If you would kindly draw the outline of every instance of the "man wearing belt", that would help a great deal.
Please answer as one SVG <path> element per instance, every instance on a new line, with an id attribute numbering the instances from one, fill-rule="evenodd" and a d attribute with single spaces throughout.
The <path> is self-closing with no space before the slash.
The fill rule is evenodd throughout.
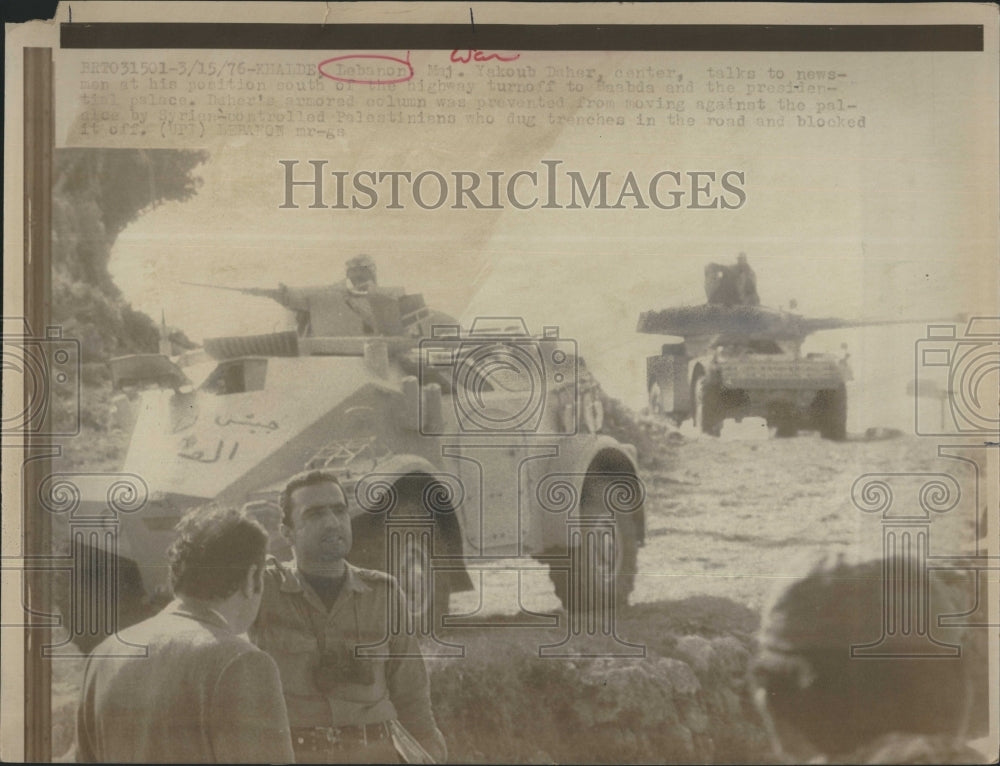
<path id="1" fill-rule="evenodd" d="M 395 580 L 387 574 L 356 567 L 345 561 L 353 542 L 347 501 L 335 474 L 313 470 L 292 477 L 281 494 L 282 532 L 295 552 L 294 564 L 284 565 L 271 558 L 266 568 L 264 594 L 259 614 L 250 632 L 251 640 L 273 657 L 279 668 L 297 762 L 399 762 L 401 749 L 412 759 L 414 753 L 401 745 L 408 732 L 436 762 L 446 759 L 446 746 L 431 711 L 428 675 L 414 635 L 388 635 L 388 611 L 404 599 Z"/>

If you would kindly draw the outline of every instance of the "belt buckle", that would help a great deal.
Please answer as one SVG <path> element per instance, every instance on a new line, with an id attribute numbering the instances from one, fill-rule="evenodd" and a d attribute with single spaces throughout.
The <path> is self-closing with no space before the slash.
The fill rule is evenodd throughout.
<path id="1" fill-rule="evenodd" d="M 357 725 L 359 726 L 339 727 L 328 727 L 324 729 L 327 742 L 330 746 L 348 744 L 352 738 L 345 733 L 349 730 L 360 730 L 361 737 L 354 736 L 353 739 L 357 741 L 361 741 L 366 748 L 368 746 L 367 725 Z"/>

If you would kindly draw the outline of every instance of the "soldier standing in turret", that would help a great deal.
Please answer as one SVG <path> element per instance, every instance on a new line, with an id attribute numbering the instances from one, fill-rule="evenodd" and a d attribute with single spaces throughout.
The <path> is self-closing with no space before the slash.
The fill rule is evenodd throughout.
<path id="1" fill-rule="evenodd" d="M 746 254 L 741 252 L 738 256 L 735 268 L 735 284 L 739 305 L 752 306 L 760 306 L 760 299 L 757 292 L 756 283 L 756 276 L 753 270 L 748 264 Z"/>
<path id="2" fill-rule="evenodd" d="M 759 306 L 760 302 L 756 287 L 756 275 L 749 265 L 745 253 L 739 253 L 736 265 L 728 266 L 712 262 L 705 267 L 705 287 L 708 303 L 727 306 Z"/>
<path id="3" fill-rule="evenodd" d="M 365 294 L 372 288 L 377 286 L 377 268 L 373 259 L 365 254 L 361 254 L 347 261 L 345 286 L 354 294 Z"/>
<path id="4" fill-rule="evenodd" d="M 343 283 L 346 291 L 345 302 L 362 320 L 364 334 L 375 334 L 377 326 L 370 300 L 370 295 L 378 289 L 376 264 L 371 257 L 365 254 L 361 254 L 346 262 L 346 278 Z"/>

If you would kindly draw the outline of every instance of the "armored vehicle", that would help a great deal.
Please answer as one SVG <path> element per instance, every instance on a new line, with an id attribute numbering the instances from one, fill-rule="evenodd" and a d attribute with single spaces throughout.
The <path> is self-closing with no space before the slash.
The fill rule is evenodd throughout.
<path id="1" fill-rule="evenodd" d="M 682 341 L 663 344 L 660 354 L 647 358 L 647 387 L 650 410 L 681 422 L 689 418 L 703 433 L 718 436 L 726 418 L 763 417 L 779 436 L 793 436 L 801 429 L 818 430 L 823 438 L 842 441 L 846 435 L 847 403 L 846 382 L 852 379 L 846 356 L 800 352 L 805 338 L 816 331 L 882 324 L 897 324 L 901 321 L 851 321 L 834 318 L 808 318 L 786 311 L 762 307 L 756 295 L 756 282 L 743 256 L 735 267 L 709 263 L 706 269 L 707 304 L 644 312 L 639 317 L 637 332 L 682 337 Z M 740 276 L 747 275 L 748 289 L 737 289 Z"/>
<path id="2" fill-rule="evenodd" d="M 469 329 L 426 307 L 421 295 L 370 284 L 363 292 L 343 283 L 322 287 L 243 290 L 279 302 L 295 314 L 296 331 L 205 339 L 204 348 L 177 357 L 154 353 L 111 360 L 114 385 L 128 401 L 134 424 L 124 467 L 119 475 L 79 477 L 80 507 L 67 520 L 76 562 L 91 562 L 74 573 L 74 589 L 90 596 L 105 577 L 117 584 L 118 626 L 135 620 L 168 596 L 166 554 L 175 524 L 185 511 L 208 502 L 245 506 L 269 528 L 272 554 L 284 560 L 292 555 L 280 533 L 279 492 L 288 476 L 310 467 L 336 472 L 348 498 L 354 525 L 353 563 L 395 574 L 407 598 L 408 616 L 424 633 L 432 631 L 449 611 L 449 594 L 471 589 L 470 567 L 506 559 L 547 563 L 557 595 L 571 614 L 589 612 L 597 602 L 625 604 L 633 585 L 638 547 L 644 539 L 644 517 L 634 448 L 603 434 L 599 390 L 572 343 L 551 327 L 533 337 L 520 319 L 477 319 Z M 78 645 L 91 645 L 104 634 L 87 620 L 70 632 Z M 110 518 L 103 535 L 74 531 L 74 518 Z M 584 545 L 585 530 L 602 526 L 613 531 L 610 544 Z M 588 582 L 588 596 L 581 598 L 580 581 Z"/>

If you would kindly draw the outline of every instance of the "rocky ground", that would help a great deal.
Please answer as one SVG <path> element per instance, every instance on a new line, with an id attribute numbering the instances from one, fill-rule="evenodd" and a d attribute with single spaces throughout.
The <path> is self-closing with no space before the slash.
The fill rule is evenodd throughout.
<path id="1" fill-rule="evenodd" d="M 618 617 L 614 635 L 596 642 L 568 642 L 552 656 L 539 656 L 566 641 L 566 627 L 517 627 L 515 623 L 537 621 L 531 613 L 564 619 L 545 571 L 514 561 L 497 563 L 483 572 L 479 590 L 453 597 L 452 610 L 477 614 L 478 627 L 450 630 L 441 636 L 442 645 L 429 647 L 434 706 L 453 760 L 460 762 L 762 762 L 773 758 L 746 691 L 745 675 L 760 611 L 769 591 L 795 571 L 795 559 L 829 548 L 858 549 L 875 556 L 881 549 L 883 517 L 862 511 L 852 499 L 852 485 L 865 474 L 892 474 L 898 503 L 918 504 L 906 491 L 923 473 L 950 473 L 960 482 L 967 500 L 974 485 L 972 465 L 940 457 L 934 441 L 877 431 L 836 444 L 810 434 L 778 440 L 757 422 L 727 423 L 721 438 L 705 437 L 643 416 L 629 422 L 610 413 L 609 426 L 640 446 L 646 494 L 647 532 L 631 607 Z M 81 662 L 59 660 L 54 670 L 54 753 L 69 747 Z M 931 552 L 949 553 L 967 550 L 975 541 L 976 506 L 964 502 L 934 522 Z M 111 429 L 98 434 L 87 450 L 67 455 L 71 461 L 105 468 L 124 447 L 124 433 Z M 460 657 L 451 649 L 444 644 L 463 646 Z"/>

